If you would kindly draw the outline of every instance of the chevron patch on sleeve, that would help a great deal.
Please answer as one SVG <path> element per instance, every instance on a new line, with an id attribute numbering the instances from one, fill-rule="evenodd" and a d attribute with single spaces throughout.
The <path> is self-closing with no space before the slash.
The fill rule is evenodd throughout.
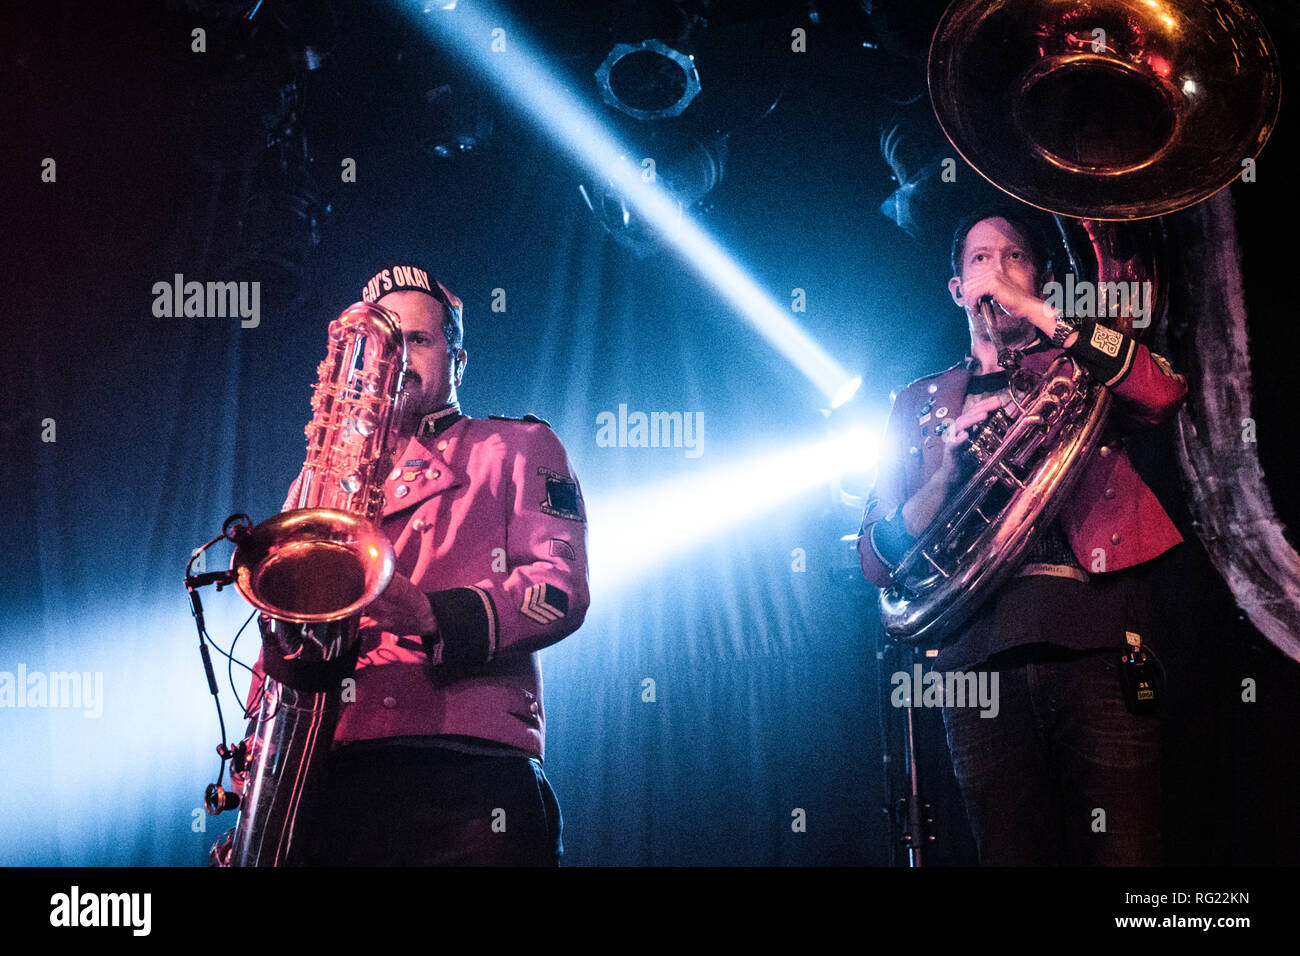
<path id="1" fill-rule="evenodd" d="M 566 592 L 550 584 L 530 585 L 525 591 L 521 613 L 540 624 L 547 624 L 557 621 L 566 616 L 568 608 L 568 597 Z"/>

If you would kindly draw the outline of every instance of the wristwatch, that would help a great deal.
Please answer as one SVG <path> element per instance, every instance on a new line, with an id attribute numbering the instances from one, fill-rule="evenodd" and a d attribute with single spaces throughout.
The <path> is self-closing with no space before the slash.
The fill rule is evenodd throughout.
<path id="1" fill-rule="evenodd" d="M 1065 341 L 1073 332 L 1077 331 L 1076 325 L 1062 314 L 1060 310 L 1056 310 L 1056 315 L 1055 326 L 1051 340 L 1054 346 L 1058 348 L 1064 348 Z"/>

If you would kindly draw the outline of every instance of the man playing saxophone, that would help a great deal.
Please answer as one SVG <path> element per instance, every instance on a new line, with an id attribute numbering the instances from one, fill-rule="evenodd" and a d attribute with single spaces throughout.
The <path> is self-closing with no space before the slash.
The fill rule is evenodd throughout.
<path id="1" fill-rule="evenodd" d="M 1181 536 L 1128 458 L 1123 435 L 1170 419 L 1186 396 L 1186 380 L 1134 338 L 1091 321 L 1068 323 L 1041 295 L 1051 276 L 1047 246 L 1016 212 L 989 211 L 965 219 L 954 234 L 950 295 L 969 318 L 970 354 L 962 364 L 912 383 L 896 395 L 876 482 L 868 501 L 857 545 L 863 574 L 880 587 L 966 477 L 965 441 L 993 410 L 1010 403 L 1009 372 L 1000 367 L 997 341 L 1019 352 L 1025 371 L 1041 371 L 1064 350 L 1115 399 L 1103 442 L 1060 507 L 1057 519 L 1038 534 L 1018 569 L 943 645 L 932 665 L 941 674 L 981 669 L 998 673 L 999 702 L 994 715 L 973 707 L 944 706 L 943 713 L 950 753 L 982 864 L 1000 865 L 1135 865 L 1160 863 L 1158 718 L 1151 712 L 1152 673 L 1132 671 L 1147 651 L 1151 623 L 1144 565 L 1181 541 Z M 1134 679 L 1147 681 L 1139 701 L 1126 688 Z M 992 334 L 979 305 L 991 296 Z"/>
<path id="2" fill-rule="evenodd" d="M 397 563 L 392 581 L 361 617 L 360 654 L 355 670 L 340 689 L 342 705 L 318 805 L 295 837 L 302 861 L 310 865 L 556 865 L 561 852 L 559 808 L 541 767 L 546 734 L 538 651 L 578 629 L 588 606 L 585 511 L 576 478 L 560 440 L 540 418 L 475 420 L 461 413 L 457 392 L 466 366 L 461 302 L 421 267 L 400 261 L 383 267 L 365 285 L 363 299 L 397 313 L 406 347 L 406 373 L 391 425 L 392 471 L 386 477 L 380 526 L 393 545 Z M 254 714 L 264 671 L 260 656 L 250 690 L 248 713 Z"/>

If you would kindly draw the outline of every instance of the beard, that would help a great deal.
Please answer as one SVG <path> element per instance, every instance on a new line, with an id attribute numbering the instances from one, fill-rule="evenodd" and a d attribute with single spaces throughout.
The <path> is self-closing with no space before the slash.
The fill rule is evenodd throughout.
<path id="1" fill-rule="evenodd" d="M 447 406 L 451 399 L 447 389 L 439 393 L 435 387 L 427 386 L 418 374 L 409 373 L 394 403 L 390 432 L 397 437 L 411 437 L 415 435 L 421 423 L 426 416 Z"/>

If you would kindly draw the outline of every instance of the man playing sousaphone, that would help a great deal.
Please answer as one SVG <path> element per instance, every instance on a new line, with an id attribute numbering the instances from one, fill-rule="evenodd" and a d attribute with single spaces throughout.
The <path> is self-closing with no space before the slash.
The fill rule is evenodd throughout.
<path id="1" fill-rule="evenodd" d="M 954 235 L 949 293 L 968 318 L 971 352 L 963 363 L 912 383 L 896 395 L 877 476 L 857 542 L 863 574 L 881 587 L 968 475 L 967 440 L 995 409 L 1013 404 L 1008 371 L 1000 367 L 998 346 L 1019 352 L 1021 369 L 1038 374 L 1065 352 L 1114 398 L 1101 446 L 1061 503 L 1057 518 L 1039 533 L 1007 581 L 952 634 L 932 664 L 937 672 L 995 671 L 999 677 L 996 715 L 974 707 L 945 706 L 943 713 L 950 752 L 982 863 L 998 865 L 1150 865 L 1162 860 L 1159 825 L 1159 722 L 1149 693 L 1157 688 L 1148 639 L 1151 624 L 1144 566 L 1182 539 L 1129 460 L 1122 435 L 1168 421 L 1187 395 L 1185 379 L 1133 337 L 1088 320 L 1072 325 L 1042 296 L 1052 277 L 1046 245 L 1017 212 L 987 210 L 962 221 Z M 991 297 L 993 305 L 988 322 L 979 307 Z"/>

